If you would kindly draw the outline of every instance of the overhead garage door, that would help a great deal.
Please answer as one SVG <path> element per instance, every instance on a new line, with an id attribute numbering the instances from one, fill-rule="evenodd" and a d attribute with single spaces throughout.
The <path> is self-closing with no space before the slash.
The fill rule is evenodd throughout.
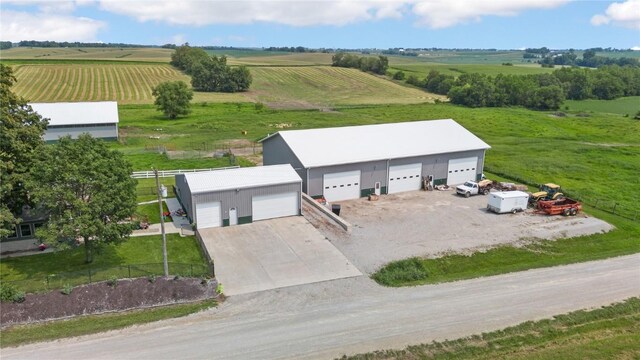
<path id="1" fill-rule="evenodd" d="M 221 226 L 222 223 L 221 218 L 221 207 L 220 202 L 208 202 L 204 203 L 196 203 L 196 225 L 198 229 L 201 229 Z"/>
<path id="2" fill-rule="evenodd" d="M 256 221 L 273 218 L 298 215 L 299 203 L 299 194 L 296 192 L 292 192 L 288 193 L 276 194 L 257 196 L 252 197 L 252 221 Z"/>
<path id="3" fill-rule="evenodd" d="M 461 184 L 469 180 L 476 180 L 476 176 L 477 172 L 476 170 L 478 158 L 476 157 L 471 157 L 467 158 L 453 159 L 449 160 L 448 169 L 447 185 L 456 185 Z"/>
<path id="4" fill-rule="evenodd" d="M 390 166 L 389 171 L 388 194 L 418 190 L 421 188 L 421 178 L 422 166 L 421 162 L 416 164 L 413 164 Z"/>
<path id="5" fill-rule="evenodd" d="M 360 198 L 360 178 L 361 172 L 357 170 L 355 171 L 325 174 L 323 177 L 323 195 L 328 202 L 352 199 Z"/>

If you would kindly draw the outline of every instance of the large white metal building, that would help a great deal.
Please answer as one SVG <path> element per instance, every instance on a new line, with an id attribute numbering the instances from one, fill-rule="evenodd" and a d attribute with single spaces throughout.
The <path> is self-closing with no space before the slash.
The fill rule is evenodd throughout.
<path id="1" fill-rule="evenodd" d="M 291 164 L 303 180 L 303 191 L 315 198 L 324 197 L 328 202 L 359 198 L 373 193 L 388 194 L 421 189 L 423 179 L 430 179 L 434 185 L 446 184 L 453 185 L 480 178 L 484 163 L 485 151 L 491 147 L 452 119 L 437 120 L 302 130 L 281 131 L 262 139 L 264 165 Z"/>
<path id="2" fill-rule="evenodd" d="M 255 221 L 301 214 L 301 179 L 291 166 L 287 164 L 283 165 L 250 167 L 181 174 L 175 176 L 175 192 L 190 221 L 196 224 L 198 229 L 243 224 Z"/>
<path id="3" fill-rule="evenodd" d="M 32 109 L 43 117 L 49 119 L 49 124 L 44 135 L 44 140 L 49 142 L 56 141 L 63 136 L 69 135 L 73 138 L 77 138 L 81 133 L 89 133 L 95 138 L 99 138 L 107 140 L 118 140 L 118 124 L 119 120 L 117 102 L 113 101 L 103 101 L 101 102 L 69 102 L 47 103 L 30 103 Z"/>

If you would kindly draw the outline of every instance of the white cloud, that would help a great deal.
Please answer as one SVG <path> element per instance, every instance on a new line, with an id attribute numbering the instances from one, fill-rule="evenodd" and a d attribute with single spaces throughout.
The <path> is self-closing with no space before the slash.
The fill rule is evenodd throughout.
<path id="1" fill-rule="evenodd" d="M 591 19 L 591 24 L 597 26 L 611 24 L 634 29 L 640 29 L 640 0 L 628 0 L 623 2 L 610 4 L 605 11 L 605 14 L 600 14 L 594 15 Z"/>
<path id="2" fill-rule="evenodd" d="M 91 42 L 96 41 L 96 33 L 107 25 L 103 22 L 92 19 L 80 17 L 75 17 L 62 14 L 40 13 L 33 14 L 31 13 L 3 10 L 0 14 L 0 36 L 3 41 L 8 41 L 17 42 L 23 40 L 77 41 L 84 42 Z"/>
<path id="3" fill-rule="evenodd" d="M 401 17 L 406 1 L 394 0 L 389 1 L 375 0 L 371 1 L 335 0 L 330 1 L 314 0 L 298 0 L 294 1 L 284 0 L 248 0 L 244 1 L 212 0 L 205 1 L 191 0 L 178 1 L 166 0 L 151 1 L 139 0 L 132 1 L 112 0 L 101 0 L 100 9 L 132 17 L 141 22 L 156 21 L 176 25 L 193 25 L 202 26 L 212 24 L 246 24 L 260 22 L 265 22 L 296 26 L 334 25 L 339 26 L 361 21 L 376 20 Z"/>
<path id="4" fill-rule="evenodd" d="M 629 48 L 634 51 L 640 51 L 640 46 L 635 46 L 633 47 Z"/>
<path id="5" fill-rule="evenodd" d="M 40 12 L 51 13 L 70 13 L 74 11 L 78 6 L 85 6 L 91 4 L 95 2 L 95 0 L 2 0 L 3 3 L 8 5 L 27 6 L 36 6 Z"/>
<path id="6" fill-rule="evenodd" d="M 485 16 L 515 16 L 524 11 L 535 9 L 549 9 L 558 7 L 568 2 L 568 0 L 487 0 L 483 1 L 463 0 L 432 0 L 428 1 L 418 1 L 413 7 L 413 12 L 419 18 L 418 24 L 430 27 L 436 29 L 449 27 L 464 23 L 480 21 Z"/>
<path id="7" fill-rule="evenodd" d="M 170 41 L 169 42 L 169 43 L 179 45 L 181 45 L 187 42 L 184 34 L 176 34 L 172 36 Z"/>
<path id="8" fill-rule="evenodd" d="M 238 1 L 228 0 L 185 0 L 181 1 L 165 0 L 100 0 L 100 9 L 132 17 L 141 22 L 154 21 L 177 25 L 242 24 L 265 22 L 296 26 L 311 26 L 326 25 L 339 26 L 357 22 L 387 19 L 401 19 L 405 14 L 412 13 L 418 17 L 418 24 L 436 28 L 444 28 L 471 21 L 478 21 L 484 16 L 514 16 L 529 9 L 551 9 L 564 4 L 570 0 L 410 0 L 245 0 Z"/>

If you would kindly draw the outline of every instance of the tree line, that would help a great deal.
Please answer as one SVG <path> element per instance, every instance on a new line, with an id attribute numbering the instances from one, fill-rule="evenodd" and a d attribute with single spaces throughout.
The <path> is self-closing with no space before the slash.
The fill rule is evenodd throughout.
<path id="1" fill-rule="evenodd" d="M 361 57 L 354 54 L 342 52 L 339 52 L 332 56 L 332 66 L 336 67 L 355 68 L 364 71 L 382 75 L 386 74 L 388 67 L 388 59 L 386 56 L 368 57 Z"/>
<path id="2" fill-rule="evenodd" d="M 210 56 L 206 51 L 201 48 L 192 47 L 187 43 L 175 49 L 171 56 L 171 64 L 189 74 L 192 78 L 191 83 L 193 88 L 198 91 L 213 92 L 240 92 L 248 90 L 252 81 L 252 77 L 247 67 L 243 65 L 242 66 L 234 67 L 227 65 L 227 59 L 224 55 L 219 57 L 214 55 Z"/>
<path id="3" fill-rule="evenodd" d="M 578 66 L 596 68 L 608 65 L 631 66 L 640 66 L 638 59 L 629 57 L 623 57 L 615 58 L 595 55 L 597 51 L 604 51 L 615 52 L 611 49 L 604 49 L 600 48 L 588 49 L 583 52 L 583 57 L 580 59 L 573 49 L 567 51 L 557 52 L 553 52 L 545 47 L 540 48 L 526 48 L 522 58 L 529 59 L 540 59 L 536 61 L 544 67 L 553 67 L 557 65 L 562 66 Z"/>
<path id="4" fill-rule="evenodd" d="M 640 67 L 611 65 L 607 65 L 594 70 L 581 68 L 564 68 L 556 70 L 550 74 L 520 75 L 508 75 L 500 74 L 494 77 L 488 75 L 476 73 L 462 74 L 456 78 L 452 75 L 443 74 L 435 70 L 430 72 L 427 77 L 421 80 L 413 75 L 408 77 L 406 82 L 423 88 L 430 92 L 448 96 L 452 103 L 472 107 L 487 107 L 520 106 L 540 110 L 557 110 L 565 100 L 603 99 L 608 100 L 624 96 L 640 96 Z"/>

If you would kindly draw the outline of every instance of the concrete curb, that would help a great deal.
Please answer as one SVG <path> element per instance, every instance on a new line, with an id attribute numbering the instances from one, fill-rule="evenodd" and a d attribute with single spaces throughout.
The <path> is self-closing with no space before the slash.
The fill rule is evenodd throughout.
<path id="1" fill-rule="evenodd" d="M 312 206 L 314 208 L 318 210 L 335 222 L 346 231 L 349 232 L 351 229 L 352 225 L 340 217 L 336 215 L 329 209 L 324 206 L 305 193 L 302 193 L 302 199 Z"/>

